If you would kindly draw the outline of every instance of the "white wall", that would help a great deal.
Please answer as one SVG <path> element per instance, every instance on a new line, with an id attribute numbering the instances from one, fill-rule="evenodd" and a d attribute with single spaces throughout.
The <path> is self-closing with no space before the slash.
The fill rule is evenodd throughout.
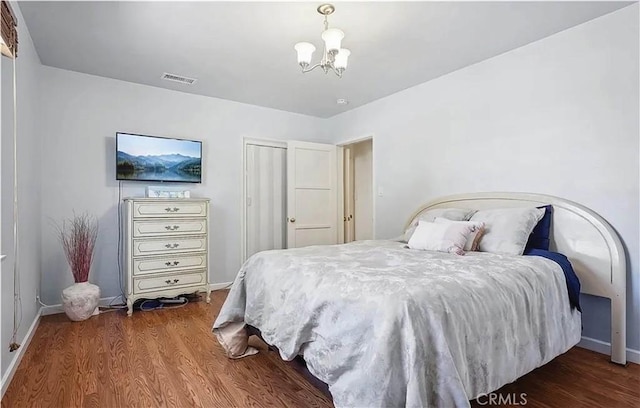
<path id="1" fill-rule="evenodd" d="M 209 197 L 211 201 L 210 280 L 215 283 L 232 281 L 240 268 L 241 161 L 244 137 L 322 141 L 322 119 L 270 109 L 83 74 L 43 66 L 40 71 L 41 87 L 41 106 L 40 129 L 42 133 L 42 245 L 43 297 L 46 302 L 58 304 L 61 291 L 73 281 L 55 233 L 55 224 L 77 212 L 89 212 L 99 217 L 100 227 L 94 266 L 89 280 L 101 287 L 103 297 L 120 295 L 117 260 L 117 220 L 118 184 L 115 179 L 115 133 L 119 131 L 199 140 L 203 140 L 203 184 L 191 186 L 193 196 Z M 144 196 L 145 183 L 127 182 L 124 188 L 124 196 Z"/>
<path id="2" fill-rule="evenodd" d="M 621 236 L 627 248 L 630 264 L 628 279 L 628 347 L 640 349 L 639 211 L 639 118 L 638 3 L 547 38 L 382 99 L 329 119 L 330 133 L 339 141 L 374 134 L 374 164 L 377 185 L 383 187 L 385 196 L 376 198 L 376 234 L 378 238 L 396 237 L 412 211 L 427 200 L 447 194 L 484 191 L 521 191 L 551 194 L 581 203 L 595 210 L 611 223 Z M 597 298 L 584 296 L 584 335 L 609 342 L 608 303 Z"/>
<path id="3" fill-rule="evenodd" d="M 19 243 L 19 264 L 22 305 L 22 322 L 17 336 L 18 344 L 22 342 L 39 309 L 35 299 L 37 291 L 40 262 L 40 152 L 39 145 L 40 135 L 37 128 L 38 87 L 40 62 L 17 4 L 12 1 L 11 6 L 18 19 L 18 29 L 19 47 L 16 61 L 18 100 L 18 157 Z M 0 57 L 2 97 L 1 104 L 1 200 L 2 220 L 1 235 L 2 253 L 9 255 L 2 263 L 1 290 L 1 327 L 0 344 L 1 367 L 3 379 L 10 363 L 17 353 L 10 353 L 8 349 L 13 329 L 13 252 L 14 248 L 13 231 L 13 90 L 12 82 L 13 74 L 12 59 Z"/>

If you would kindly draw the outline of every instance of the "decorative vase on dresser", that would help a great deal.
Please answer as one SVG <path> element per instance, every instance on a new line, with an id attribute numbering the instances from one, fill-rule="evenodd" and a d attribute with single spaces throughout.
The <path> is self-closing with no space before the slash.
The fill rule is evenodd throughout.
<path id="1" fill-rule="evenodd" d="M 134 302 L 139 299 L 169 298 L 200 291 L 206 292 L 206 302 L 210 303 L 210 290 L 208 274 L 208 250 L 209 200 L 204 198 L 184 199 L 154 198 L 128 198 L 124 200 L 126 223 L 124 230 L 125 237 L 125 269 L 128 315 L 132 315 Z"/>

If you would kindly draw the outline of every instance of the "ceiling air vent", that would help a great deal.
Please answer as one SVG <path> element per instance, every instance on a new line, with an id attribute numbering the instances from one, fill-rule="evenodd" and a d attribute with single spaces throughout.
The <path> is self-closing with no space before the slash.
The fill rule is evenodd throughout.
<path id="1" fill-rule="evenodd" d="M 182 83 L 184 84 L 193 85 L 197 80 L 197 79 L 180 76 L 175 74 L 167 73 L 166 72 L 160 77 L 164 80 Z"/>

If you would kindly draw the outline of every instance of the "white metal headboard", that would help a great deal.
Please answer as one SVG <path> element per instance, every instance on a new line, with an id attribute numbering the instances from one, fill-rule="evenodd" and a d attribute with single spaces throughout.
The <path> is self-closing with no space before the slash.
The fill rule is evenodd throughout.
<path id="1" fill-rule="evenodd" d="M 498 192 L 465 194 L 442 197 L 426 204 L 416 211 L 409 220 L 407 226 L 424 211 L 436 208 L 456 208 L 481 209 L 550 205 L 554 208 L 551 231 L 551 250 L 561 253 L 568 257 L 580 280 L 582 293 L 609 298 L 611 302 L 611 361 L 620 364 L 626 364 L 626 263 L 624 251 L 620 238 L 610 225 L 598 214 L 586 207 L 574 202 L 553 196 L 528 193 Z"/>

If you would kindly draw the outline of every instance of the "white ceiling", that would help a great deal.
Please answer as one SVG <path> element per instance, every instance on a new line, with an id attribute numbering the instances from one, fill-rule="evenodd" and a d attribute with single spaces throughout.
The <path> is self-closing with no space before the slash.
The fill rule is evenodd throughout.
<path id="1" fill-rule="evenodd" d="M 349 66 L 342 80 L 317 70 L 303 75 L 299 70 L 293 45 L 299 41 L 311 41 L 321 50 L 322 17 L 315 10 L 320 2 L 288 3 L 265 2 L 255 3 L 229 2 L 29 2 L 19 3 L 42 63 L 50 66 L 133 82 L 323 117 L 328 117 L 510 50 L 631 4 L 624 2 L 336 2 L 336 12 L 329 18 L 330 26 L 341 28 L 346 34 L 343 46 L 352 49 Z M 199 79 L 195 85 L 189 86 L 159 80 L 164 71 Z M 346 106 L 336 104 L 336 98 L 347 98 L 351 103 Z"/>

